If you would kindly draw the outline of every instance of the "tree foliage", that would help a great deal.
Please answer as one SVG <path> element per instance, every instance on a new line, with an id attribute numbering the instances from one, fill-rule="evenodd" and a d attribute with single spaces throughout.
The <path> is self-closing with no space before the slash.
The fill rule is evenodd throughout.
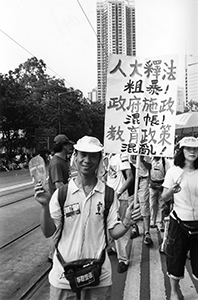
<path id="1" fill-rule="evenodd" d="M 34 137 L 36 128 L 55 128 L 58 132 L 61 126 L 61 132 L 66 134 L 71 139 L 75 141 L 83 135 L 94 135 L 103 141 L 104 125 L 104 104 L 100 103 L 90 103 L 87 99 L 83 98 L 83 95 L 81 91 L 65 87 L 64 80 L 49 76 L 46 72 L 46 66 L 43 60 L 39 60 L 35 57 L 33 57 L 21 64 L 13 71 L 9 71 L 8 74 L 0 74 L 1 124 L 2 141 L 7 147 L 8 152 L 11 152 L 19 146 L 25 146 L 29 148 L 35 146 L 35 141 Z"/>

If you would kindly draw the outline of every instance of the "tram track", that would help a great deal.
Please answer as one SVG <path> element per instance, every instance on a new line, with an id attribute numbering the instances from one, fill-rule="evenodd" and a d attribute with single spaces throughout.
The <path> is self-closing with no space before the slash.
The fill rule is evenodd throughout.
<path id="1" fill-rule="evenodd" d="M 27 235 L 35 230 L 40 227 L 40 224 L 36 224 L 38 225 L 35 225 L 31 228 L 22 234 L 14 238 L 8 242 L 7 242 L 0 246 L 0 250 L 1 250 L 9 246 L 15 242 L 19 240 L 25 236 L 27 236 Z"/>
<path id="2" fill-rule="evenodd" d="M 9 190 L 2 192 L 0 192 L 0 208 L 2 208 L 16 203 L 30 198 L 33 197 L 34 197 L 33 188 L 32 186 L 25 186 L 17 188 L 14 190 Z M 18 196 L 19 198 L 12 201 L 12 200 L 7 201 L 7 198 L 10 197 L 10 198 L 14 196 L 16 199 L 16 195 L 25 194 L 23 193 L 27 193 L 22 197 Z M 46 188 L 47 189 L 48 189 L 47 185 Z M 29 193 L 27 192 L 30 191 Z M 2 202 L 4 203 L 1 203 Z"/>
<path id="3" fill-rule="evenodd" d="M 14 201 L 8 202 L 10 203 L 5 203 L 1 205 L 0 204 L 0 208 L 1 208 L 14 204 L 18 202 L 20 202 L 33 197 L 34 196 L 33 192 L 32 194 L 24 197 L 16 200 Z"/>
<path id="4" fill-rule="evenodd" d="M 1 235 L 0 233 L 1 274 L 4 279 L 0 291 L 0 299 L 6 299 L 10 300 L 14 299 L 23 300 L 30 299 L 34 300 L 41 299 L 40 296 L 43 291 L 48 288 L 48 276 L 51 266 L 47 260 L 50 242 L 44 239 L 40 226 L 40 207 L 34 198 L 34 184 L 25 184 L 17 181 L 13 178 L 11 187 L 6 187 L 7 182 L 3 185 L 1 181 L 0 200 Z M 8 183 L 11 184 L 11 179 Z"/>
<path id="5" fill-rule="evenodd" d="M 30 182 L 28 185 L 24 186 L 25 185 L 14 187 L 13 189 L 13 186 L 7 187 L 6 187 L 4 191 L 4 189 L 0 190 L 0 197 L 11 195 L 17 193 L 24 192 L 22 191 L 32 190 L 32 185 Z"/>
<path id="6" fill-rule="evenodd" d="M 29 182 L 20 184 L 12 185 L 11 185 L 0 188 L 0 195 L 3 196 L 10 195 L 20 192 L 30 189 L 34 188 L 33 187 L 33 183 L 32 182 Z"/>
<path id="7" fill-rule="evenodd" d="M 32 299 L 32 297 L 36 296 L 36 295 L 39 291 L 44 286 L 48 279 L 48 274 L 51 269 L 51 264 L 50 266 L 46 268 L 46 269 L 38 278 L 23 294 L 20 298 L 20 300 L 28 300 Z"/>
<path id="8" fill-rule="evenodd" d="M 2 208 L 16 203 L 30 198 L 34 196 L 33 190 L 32 186 L 22 186 L 11 190 L 7 190 L 0 193 L 0 208 Z M 9 198 L 9 202 L 8 200 Z"/>

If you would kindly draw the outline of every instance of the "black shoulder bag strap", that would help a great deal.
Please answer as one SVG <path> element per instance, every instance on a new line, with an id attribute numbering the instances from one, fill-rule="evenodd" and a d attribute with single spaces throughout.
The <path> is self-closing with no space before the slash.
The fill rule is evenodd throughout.
<path id="1" fill-rule="evenodd" d="M 68 184 L 65 185 L 59 189 L 58 194 L 58 199 L 60 206 L 62 214 L 62 222 L 60 230 L 60 232 L 56 245 L 57 257 L 59 261 L 63 267 L 64 269 L 65 263 L 65 262 L 59 250 L 58 249 L 58 244 L 60 240 L 61 237 L 64 224 L 64 209 L 63 209 L 65 201 L 67 196 Z M 114 200 L 114 190 L 108 186 L 106 184 L 105 189 L 105 196 L 104 203 L 105 201 L 104 216 L 104 228 L 105 232 L 106 248 L 108 244 L 107 229 L 107 218 L 109 211 L 110 208 Z M 99 263 L 102 267 L 102 263 L 103 264 L 105 259 L 106 253 L 105 249 L 104 248 L 99 259 Z M 77 292 L 77 299 L 80 299 L 81 297 L 81 290 L 80 288 Z"/>

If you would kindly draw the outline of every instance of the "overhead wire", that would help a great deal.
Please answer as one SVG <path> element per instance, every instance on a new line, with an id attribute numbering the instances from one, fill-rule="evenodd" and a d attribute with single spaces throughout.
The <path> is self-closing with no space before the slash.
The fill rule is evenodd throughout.
<path id="1" fill-rule="evenodd" d="M 88 17 L 79 0 L 77 0 L 78 3 L 83 13 L 92 29 L 94 33 L 95 34 L 98 41 L 101 45 L 104 51 L 106 52 L 104 45 L 100 39 L 91 23 L 91 22 Z"/>
<path id="2" fill-rule="evenodd" d="M 89 19 L 86 13 L 79 0 L 77 0 L 78 3 L 84 15 L 88 22 L 96 37 L 98 41 L 101 45 L 104 51 L 106 52 L 104 48 L 104 44 L 102 43 Z M 4 31 L 1 28 L 0 31 L 15 43 L 24 50 L 31 55 L 31 56 L 36 57 L 36 56 L 23 46 L 9 35 Z M 72 84 L 68 82 L 65 78 L 60 75 L 55 71 L 47 65 L 45 66 L 55 74 L 61 78 L 71 86 L 72 86 Z"/>
<path id="3" fill-rule="evenodd" d="M 93 26 L 92 26 L 91 22 L 88 17 L 86 13 L 85 12 L 85 11 L 82 6 L 79 0 L 77 0 L 78 3 L 82 11 L 85 16 L 93 31 L 97 38 L 97 34 Z"/>
<path id="4" fill-rule="evenodd" d="M 1 29 L 0 30 L 0 31 L 15 43 L 24 50 L 32 56 L 35 57 L 37 57 L 27 49 L 24 47 L 9 35 Z M 46 64 L 46 67 L 50 70 L 55 74 L 61 78 L 70 85 L 72 86 L 67 80 L 56 72 Z"/>

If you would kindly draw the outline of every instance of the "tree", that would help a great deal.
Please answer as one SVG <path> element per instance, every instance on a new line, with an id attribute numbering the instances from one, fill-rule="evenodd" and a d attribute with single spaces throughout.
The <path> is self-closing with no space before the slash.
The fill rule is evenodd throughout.
<path id="1" fill-rule="evenodd" d="M 1 92 L 3 91 L 2 103 L 3 109 L 1 126 L 1 130 L 3 135 L 3 141 L 6 145 L 9 153 L 21 145 L 25 145 L 30 148 L 35 146 L 35 141 L 34 137 L 36 128 L 55 128 L 58 132 L 61 125 L 61 131 L 75 141 L 84 135 L 95 135 L 103 142 L 104 122 L 104 105 L 101 103 L 90 103 L 87 99 L 83 98 L 83 95 L 81 91 L 65 87 L 64 80 L 51 77 L 46 74 L 46 66 L 43 60 L 39 60 L 35 57 L 32 57 L 13 71 L 10 71 L 4 75 L 0 74 L 1 84 Z M 23 135 L 19 136 L 22 131 Z"/>
<path id="2" fill-rule="evenodd" d="M 89 113 L 91 121 L 92 126 L 91 128 L 93 137 L 94 136 L 96 136 L 103 144 L 104 136 L 104 127 L 105 109 L 105 104 L 102 102 L 96 101 L 98 102 L 92 102 L 90 105 L 90 113 Z"/>
<path id="3" fill-rule="evenodd" d="M 1 96 L 2 108 L 2 115 L 1 130 L 3 138 L 4 143 L 7 148 L 8 152 L 12 152 L 12 149 L 17 147 L 16 142 L 19 136 L 19 129 L 23 128 L 25 124 L 24 116 L 26 116 L 26 112 L 25 108 L 22 103 L 27 96 L 26 90 L 23 85 L 15 81 L 11 73 L 8 75 L 0 75 L 1 82 L 1 86 L 4 91 L 3 95 Z"/>
<path id="4" fill-rule="evenodd" d="M 91 122 L 88 107 L 87 109 L 88 103 L 86 99 L 82 97 L 82 92 L 81 92 L 77 90 L 70 89 L 70 90 L 67 94 L 63 95 L 62 94 L 60 106 L 61 106 L 61 115 L 62 131 L 72 139 L 75 141 L 85 134 L 90 134 L 91 132 Z"/>

